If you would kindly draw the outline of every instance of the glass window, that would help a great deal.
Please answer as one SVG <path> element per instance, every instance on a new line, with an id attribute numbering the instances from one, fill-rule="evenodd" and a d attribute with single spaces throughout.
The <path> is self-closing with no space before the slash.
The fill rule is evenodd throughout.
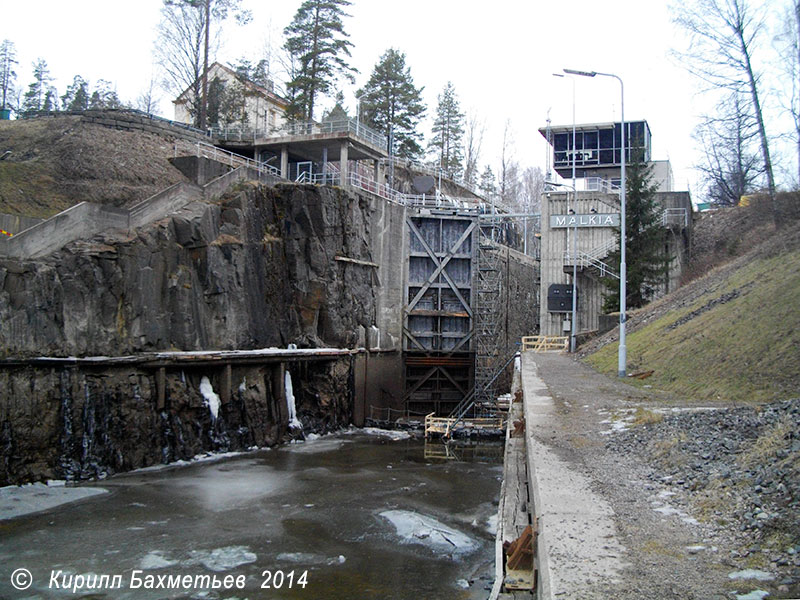
<path id="1" fill-rule="evenodd" d="M 584 149 L 596 149 L 598 142 L 598 132 L 595 131 L 591 132 L 584 132 L 583 137 Z"/>
<path id="2" fill-rule="evenodd" d="M 613 130 L 609 129 L 603 129 L 599 131 L 599 147 L 602 149 L 609 149 L 613 148 Z"/>
<path id="3" fill-rule="evenodd" d="M 554 148 L 556 151 L 561 150 L 566 150 L 568 147 L 568 142 L 567 135 L 559 133 L 560 134 L 555 134 L 554 139 Z"/>

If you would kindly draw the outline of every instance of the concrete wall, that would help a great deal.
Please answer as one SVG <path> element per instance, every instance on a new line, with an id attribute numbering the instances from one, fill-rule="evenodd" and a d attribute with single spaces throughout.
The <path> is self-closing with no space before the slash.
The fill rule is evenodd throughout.
<path id="1" fill-rule="evenodd" d="M 371 215 L 370 227 L 371 251 L 373 261 L 379 265 L 376 271 L 376 325 L 380 331 L 380 348 L 384 350 L 400 350 L 402 342 L 403 315 L 402 310 L 406 303 L 404 296 L 404 284 L 407 268 L 407 246 L 408 242 L 405 227 L 407 210 L 405 206 L 370 196 L 368 201 Z"/>
<path id="2" fill-rule="evenodd" d="M 54 251 L 73 241 L 80 239 L 89 239 L 99 231 L 112 228 L 127 228 L 129 214 L 127 210 L 90 203 L 82 202 L 42 222 L 7 240 L 1 250 L 7 257 L 21 259 L 36 258 Z"/>
<path id="3" fill-rule="evenodd" d="M 25 217 L 23 216 L 0 213 L 0 228 L 14 235 L 18 234 L 26 229 L 35 225 L 43 221 L 41 218 Z"/>
<path id="4" fill-rule="evenodd" d="M 564 335 L 563 325 L 570 315 L 563 313 L 552 313 L 547 310 L 547 292 L 550 284 L 570 284 L 572 271 L 564 272 L 564 251 L 569 247 L 570 251 L 589 252 L 614 240 L 614 230 L 610 228 L 579 228 L 575 239 L 574 229 L 559 228 L 550 229 L 550 216 L 554 214 L 567 214 L 570 208 L 581 214 L 588 214 L 593 208 L 599 213 L 618 213 L 620 209 L 617 195 L 594 192 L 578 192 L 577 202 L 573 201 L 572 194 L 562 193 L 549 192 L 543 195 L 541 205 L 541 276 L 540 299 L 540 331 L 542 335 Z M 597 328 L 597 319 L 602 301 L 599 292 L 600 286 L 596 278 L 587 273 L 579 275 L 578 283 L 578 299 L 579 305 L 578 330 L 589 330 Z"/>
<path id="5" fill-rule="evenodd" d="M 567 214 L 570 208 L 579 214 L 589 214 L 592 208 L 599 213 L 620 213 L 619 200 L 617 194 L 605 194 L 594 192 L 578 192 L 576 201 L 572 201 L 572 193 L 550 192 L 542 196 L 541 245 L 540 327 L 542 335 L 564 335 L 564 324 L 571 316 L 567 313 L 552 313 L 547 310 L 547 292 L 551 284 L 571 284 L 573 269 L 565 262 L 564 253 L 568 248 L 571 254 L 579 252 L 591 253 L 595 249 L 603 247 L 615 240 L 615 230 L 611 228 L 578 228 L 575 239 L 575 229 L 550 228 L 550 214 Z M 656 196 L 658 203 L 666 209 L 684 208 L 686 216 L 685 223 L 677 214 L 674 222 L 665 227 L 665 252 L 674 257 L 664 285 L 656 296 L 675 290 L 687 265 L 691 240 L 692 208 L 689 192 L 658 192 Z M 595 268 L 579 269 L 577 280 L 578 295 L 576 332 L 599 330 L 604 294 L 608 293 L 600 280 L 600 274 Z M 616 273 L 619 269 L 619 264 L 609 265 Z"/>

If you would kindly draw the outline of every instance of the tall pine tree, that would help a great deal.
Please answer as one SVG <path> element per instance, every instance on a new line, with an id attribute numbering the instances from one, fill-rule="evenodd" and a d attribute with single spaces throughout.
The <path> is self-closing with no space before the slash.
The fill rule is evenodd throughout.
<path id="1" fill-rule="evenodd" d="M 47 94 L 50 89 L 51 78 L 47 64 L 44 59 L 40 58 L 34 63 L 34 81 L 29 85 L 28 90 L 25 94 L 22 106 L 22 110 L 23 114 L 29 115 L 40 110 L 44 110 Z"/>
<path id="2" fill-rule="evenodd" d="M 635 157 L 627 166 L 626 175 L 626 266 L 627 270 L 626 297 L 627 308 L 637 308 L 643 306 L 652 299 L 660 286 L 664 283 L 672 258 L 665 252 L 665 230 L 662 225 L 662 209 L 656 198 L 657 185 L 652 183 L 652 166 L 642 161 L 640 157 Z M 609 292 L 604 298 L 603 308 L 607 312 L 619 312 L 619 280 L 608 277 L 602 280 Z M 618 248 L 604 261 L 611 265 L 619 265 L 620 253 Z"/>
<path id="3" fill-rule="evenodd" d="M 286 38 L 285 47 L 295 65 L 291 80 L 286 84 L 290 102 L 289 114 L 293 119 L 313 120 L 316 102 L 319 95 L 329 93 L 340 75 L 350 82 L 354 81 L 353 73 L 358 72 L 346 62 L 345 57 L 350 57 L 350 49 L 353 45 L 349 40 L 342 21 L 343 17 L 349 16 L 342 8 L 352 4 L 347 0 L 305 0 L 298 9 L 291 23 L 284 31 Z"/>
<path id="4" fill-rule="evenodd" d="M 420 143 L 422 135 L 417 132 L 416 128 L 426 109 L 421 97 L 423 88 L 416 88 L 409 70 L 405 63 L 405 54 L 397 50 L 391 48 L 384 53 L 376 64 L 367 83 L 357 94 L 361 100 L 361 116 L 367 124 L 388 137 L 391 133 L 394 148 L 388 148 L 389 154 L 407 158 L 416 158 L 423 152 Z"/>
<path id="5" fill-rule="evenodd" d="M 438 97 L 438 104 L 432 130 L 432 138 L 429 143 L 428 149 L 430 153 L 434 155 L 439 165 L 450 177 L 459 177 L 463 169 L 463 152 L 462 141 L 464 130 L 464 115 L 461 111 L 459 102 L 452 82 L 448 82 L 442 92 Z"/>
<path id="6" fill-rule="evenodd" d="M 0 109 L 7 109 L 14 93 L 14 85 L 16 77 L 16 73 L 13 66 L 17 63 L 15 46 L 10 40 L 6 39 L 0 45 L 0 93 L 1 97 L 0 104 Z"/>

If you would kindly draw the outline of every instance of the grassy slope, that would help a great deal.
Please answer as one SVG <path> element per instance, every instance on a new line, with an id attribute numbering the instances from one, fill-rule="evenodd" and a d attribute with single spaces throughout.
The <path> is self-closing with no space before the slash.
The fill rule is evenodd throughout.
<path id="1" fill-rule="evenodd" d="M 628 336 L 628 372 L 654 370 L 654 374 L 641 383 L 673 392 L 685 398 L 708 401 L 734 401 L 759 402 L 797 396 L 800 383 L 800 238 L 793 226 L 791 231 L 784 231 L 726 268 L 714 271 L 688 285 L 707 288 L 688 305 L 677 308 L 642 326 Z M 586 360 L 597 369 L 611 375 L 616 374 L 618 343 L 603 346 Z"/>
<path id="2" fill-rule="evenodd" d="M 144 132 L 122 131 L 82 122 L 80 117 L 63 115 L 58 117 L 8 121 L 0 121 L 0 155 L 10 152 L 0 163 L 0 212 L 33 217 L 48 217 L 82 201 L 88 201 L 119 206 L 131 206 L 185 178 L 167 160 L 175 154 L 193 154 L 195 150 L 191 143 L 181 140 L 175 141 Z"/>

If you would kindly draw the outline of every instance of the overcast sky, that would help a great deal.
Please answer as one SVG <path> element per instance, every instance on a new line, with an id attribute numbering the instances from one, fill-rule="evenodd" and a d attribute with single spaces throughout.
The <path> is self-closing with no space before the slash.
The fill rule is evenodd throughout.
<path id="1" fill-rule="evenodd" d="M 551 76 L 565 68 L 615 73 L 625 81 L 625 120 L 647 119 L 653 135 L 653 159 L 671 159 L 678 191 L 690 188 L 697 202 L 699 179 L 691 165 L 698 160 L 691 134 L 698 116 L 711 100 L 698 92 L 697 82 L 670 56 L 670 49 L 684 44 L 681 33 L 671 24 L 667 0 L 564 0 L 557 2 L 506 0 L 481 1 L 469 0 L 354 0 L 344 25 L 353 43 L 352 63 L 360 72 L 355 85 L 343 89 L 352 114 L 355 110 L 354 90 L 364 84 L 380 55 L 390 46 L 404 52 L 416 84 L 423 87 L 429 115 L 435 111 L 436 97 L 448 80 L 453 82 L 464 111 L 477 113 L 487 123 L 481 159 L 497 172 L 505 121 L 511 122 L 516 159 L 524 166 L 545 167 L 547 145 L 537 130 L 546 125 L 548 113 L 554 125 L 571 125 L 573 112 L 573 81 Z M 153 70 L 152 51 L 162 0 L 99 0 L 15 2 L 4 0 L 0 17 L 0 38 L 14 41 L 18 55 L 18 86 L 31 82 L 32 62 L 40 56 L 47 61 L 60 95 L 77 73 L 94 84 L 99 78 L 113 82 L 122 101 L 132 101 L 146 88 Z M 257 62 L 270 35 L 276 47 L 281 45 L 280 35 L 300 5 L 300 0 L 243 0 L 255 17 L 248 26 L 226 25 L 224 42 L 217 59 L 232 63 L 244 55 Z M 614 78 L 575 78 L 576 122 L 615 121 L 620 119 L 620 86 Z M 172 118 L 171 98 L 163 92 L 161 115 Z M 424 134 L 429 135 L 430 123 L 424 123 Z"/>

